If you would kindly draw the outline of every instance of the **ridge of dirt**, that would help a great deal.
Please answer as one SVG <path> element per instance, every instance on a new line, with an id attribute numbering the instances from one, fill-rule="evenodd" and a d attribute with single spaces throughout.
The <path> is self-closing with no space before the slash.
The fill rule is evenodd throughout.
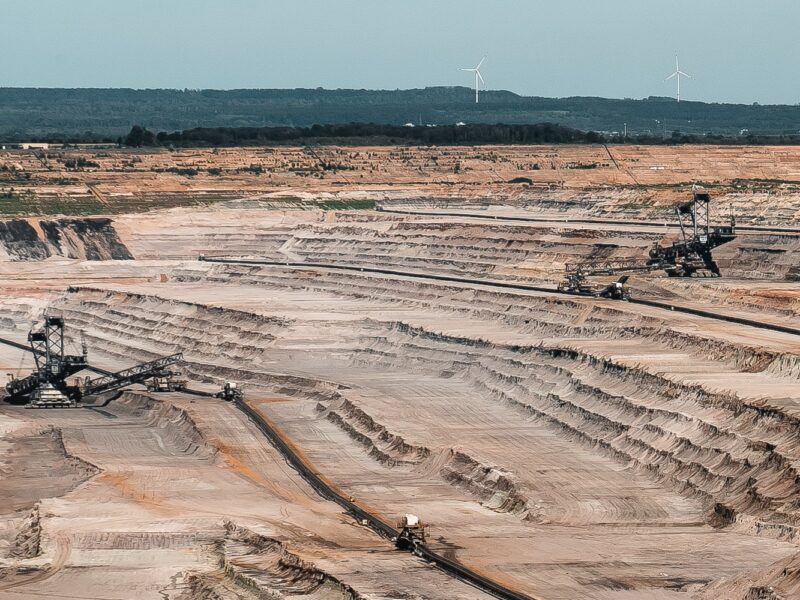
<path id="1" fill-rule="evenodd" d="M 216 545 L 220 570 L 208 573 L 189 573 L 184 576 L 189 588 L 175 600 L 222 600 L 234 596 L 241 599 L 270 600 L 279 597 L 306 598 L 318 600 L 366 600 L 364 596 L 350 586 L 289 550 L 285 542 L 260 534 L 227 520 L 224 524 L 227 533 Z"/>

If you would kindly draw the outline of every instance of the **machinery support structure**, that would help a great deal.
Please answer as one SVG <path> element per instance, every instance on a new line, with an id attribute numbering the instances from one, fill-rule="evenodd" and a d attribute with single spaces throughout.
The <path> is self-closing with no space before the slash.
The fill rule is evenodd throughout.
<path id="1" fill-rule="evenodd" d="M 45 315 L 43 327 L 31 329 L 28 336 L 28 342 L 36 364 L 34 372 L 29 376 L 9 381 L 5 386 L 6 400 L 12 403 L 23 404 L 29 408 L 52 408 L 75 407 L 83 397 L 115 390 L 155 378 L 170 378 L 171 374 L 167 367 L 183 361 L 183 355 L 179 353 L 157 359 L 114 373 L 91 379 L 69 383 L 68 378 L 88 368 L 86 343 L 82 341 L 82 355 L 70 355 L 65 353 L 64 320 L 61 316 Z"/>
<path id="2" fill-rule="evenodd" d="M 671 277 L 690 277 L 702 272 L 712 277 L 722 276 L 720 270 L 712 255 L 712 249 L 736 239 L 735 221 L 732 217 L 728 226 L 712 226 L 710 222 L 710 194 L 694 189 L 693 200 L 675 207 L 682 238 L 667 246 L 656 243 L 650 251 L 648 260 L 644 262 L 638 259 L 608 259 L 567 264 L 565 278 L 559 285 L 559 291 L 591 296 L 618 299 L 629 299 L 629 293 L 625 287 L 629 275 L 624 275 L 616 281 L 604 286 L 590 283 L 589 278 L 597 276 L 610 276 L 622 273 L 645 272 L 663 270 Z"/>

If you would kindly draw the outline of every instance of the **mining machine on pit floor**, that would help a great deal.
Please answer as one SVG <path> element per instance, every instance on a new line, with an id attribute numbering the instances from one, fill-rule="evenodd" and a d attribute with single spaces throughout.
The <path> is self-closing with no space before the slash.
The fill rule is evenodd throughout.
<path id="1" fill-rule="evenodd" d="M 608 259 L 567 264 L 565 278 L 558 286 L 560 291 L 615 299 L 629 299 L 629 293 L 625 285 L 630 275 L 625 274 L 616 281 L 604 286 L 592 283 L 587 278 L 598 276 L 612 276 L 622 273 L 645 272 L 663 270 L 671 277 L 690 277 L 701 273 L 714 278 L 722 275 L 712 255 L 712 249 L 736 239 L 735 218 L 731 215 L 730 225 L 713 227 L 710 222 L 710 194 L 695 187 L 692 200 L 674 207 L 682 237 L 666 246 L 656 243 L 650 251 L 646 263 L 634 258 Z"/>
<path id="2" fill-rule="evenodd" d="M 36 363 L 33 373 L 23 378 L 12 378 L 5 386 L 7 402 L 24 405 L 30 408 L 50 408 L 75 407 L 82 398 L 119 389 L 138 383 L 143 383 L 155 377 L 169 377 L 168 367 L 183 360 L 182 354 L 178 353 L 151 361 L 114 373 L 107 373 L 98 378 L 75 379 L 71 384 L 66 379 L 88 368 L 86 341 L 82 341 L 82 354 L 72 355 L 66 353 L 64 334 L 65 321 L 62 316 L 45 315 L 43 327 L 32 329 L 28 335 L 28 342 Z"/>

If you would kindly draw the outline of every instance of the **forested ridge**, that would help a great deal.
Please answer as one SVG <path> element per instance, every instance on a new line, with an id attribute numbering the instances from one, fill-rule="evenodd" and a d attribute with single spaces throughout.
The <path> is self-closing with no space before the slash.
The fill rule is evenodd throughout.
<path id="1" fill-rule="evenodd" d="M 657 97 L 640 100 L 581 97 L 565 98 L 524 97 L 507 91 L 485 91 L 479 104 L 475 104 L 473 91 L 465 87 L 434 87 L 414 90 L 335 90 L 313 89 L 274 90 L 177 90 L 0 88 L 0 138 L 5 141 L 39 138 L 87 140 L 112 139 L 127 135 L 134 123 L 156 132 L 173 132 L 204 128 L 256 128 L 275 127 L 306 128 L 315 125 L 366 123 L 385 125 L 452 125 L 459 122 L 478 124 L 530 124 L 549 123 L 586 132 L 601 132 L 606 137 L 627 130 L 630 135 L 669 138 L 676 132 L 684 136 L 795 135 L 800 129 L 800 106 L 721 104 L 686 101 Z"/>

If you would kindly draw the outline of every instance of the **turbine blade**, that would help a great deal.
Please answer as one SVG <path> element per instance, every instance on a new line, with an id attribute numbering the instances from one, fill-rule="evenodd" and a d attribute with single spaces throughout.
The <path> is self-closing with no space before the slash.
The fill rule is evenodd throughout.
<path id="1" fill-rule="evenodd" d="M 691 78 L 691 75 L 688 74 L 684 72 L 680 71 L 678 71 L 678 74 L 683 76 Z"/>
<path id="2" fill-rule="evenodd" d="M 479 78 L 481 83 L 485 85 L 485 82 L 482 76 L 479 71 L 476 70 L 477 77 Z"/>
<path id="3" fill-rule="evenodd" d="M 486 58 L 486 56 L 484 56 L 478 64 L 476 68 L 474 69 L 478 70 L 482 65 Z"/>
<path id="4" fill-rule="evenodd" d="M 676 73 L 673 73 L 667 77 L 666 76 L 665 81 L 669 80 L 677 76 L 678 74 L 678 72 L 674 72 Z"/>

